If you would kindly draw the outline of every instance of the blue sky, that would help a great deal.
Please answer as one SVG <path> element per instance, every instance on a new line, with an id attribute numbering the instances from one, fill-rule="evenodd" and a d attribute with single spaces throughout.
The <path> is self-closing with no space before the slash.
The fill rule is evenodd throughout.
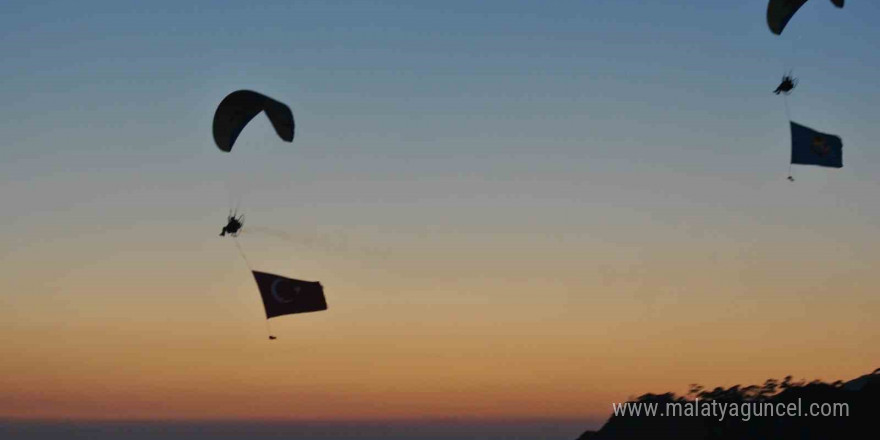
<path id="1" fill-rule="evenodd" d="M 787 131 L 781 99 L 768 93 L 784 70 L 792 67 L 803 82 L 790 101 L 794 120 L 845 137 L 847 169 L 834 179 L 871 180 L 878 156 L 871 148 L 871 115 L 878 87 L 871 77 L 879 62 L 871 55 L 878 32 L 872 24 L 876 6 L 858 3 L 840 11 L 820 1 L 806 5 L 781 37 L 767 35 L 763 1 L 683 5 L 679 2 L 555 2 L 551 8 L 529 2 L 447 2 L 443 3 L 377 2 L 155 3 L 148 6 L 113 2 L 5 3 L 3 18 L 3 130 L 6 140 L 4 178 L 11 180 L 89 170 L 97 166 L 121 172 L 190 161 L 205 168 L 187 178 L 196 183 L 234 158 L 214 155 L 207 133 L 213 105 L 232 88 L 254 88 L 291 104 L 298 119 L 297 150 L 269 143 L 256 129 L 246 132 L 265 154 L 287 153 L 295 161 L 315 164 L 313 173 L 354 175 L 364 180 L 392 179 L 400 173 L 449 178 L 467 174 L 509 180 L 525 174 L 542 178 L 591 176 L 590 181 L 609 182 L 606 173 L 631 175 L 629 184 L 613 179 L 615 188 L 644 186 L 660 175 L 688 173 L 751 185 L 785 175 Z"/>
<path id="2" fill-rule="evenodd" d="M 446 2 L 442 4 L 401 2 L 153 2 L 149 5 L 121 2 L 10 2 L 2 6 L 2 70 L 0 124 L 5 140 L 2 180 L 11 223 L 39 234 L 55 228 L 55 214 L 101 222 L 123 211 L 122 225 L 148 213 L 217 207 L 224 212 L 230 197 L 258 209 L 292 193 L 314 212 L 313 223 L 343 218 L 405 229 L 443 215 L 465 230 L 480 224 L 530 229 L 514 216 L 451 208 L 492 203 L 555 209 L 576 206 L 586 216 L 597 208 L 622 221 L 646 208 L 661 222 L 675 222 L 683 209 L 719 221 L 731 214 L 760 220 L 775 206 L 803 219 L 802 209 L 840 217 L 840 204 L 860 221 L 878 212 L 864 203 L 877 188 L 874 107 L 880 88 L 874 80 L 877 5 L 860 1 L 840 11 L 821 1 L 807 4 L 780 37 L 767 33 L 763 1 L 702 3 L 617 1 L 557 2 L 547 8 L 532 2 Z M 208 136 L 213 108 L 226 93 L 239 87 L 258 90 L 291 104 L 298 123 L 296 143 L 281 145 L 258 117 L 233 155 L 217 154 Z M 789 101 L 795 121 L 844 137 L 845 169 L 837 171 L 795 167 L 798 185 L 780 185 L 787 172 L 789 134 L 782 99 L 769 93 L 785 70 L 793 68 L 802 83 Z M 538 227 L 591 219 L 550 215 Z M 364 205 L 393 207 L 385 211 L 362 209 Z M 130 202 L 101 204 L 107 197 Z M 424 216 L 403 208 L 419 205 Z"/>

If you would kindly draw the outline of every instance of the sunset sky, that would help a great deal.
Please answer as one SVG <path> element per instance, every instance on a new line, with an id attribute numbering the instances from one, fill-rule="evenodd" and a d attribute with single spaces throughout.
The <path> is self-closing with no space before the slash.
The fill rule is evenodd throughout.
<path id="1" fill-rule="evenodd" d="M 880 128 L 877 109 L 880 102 L 880 3 L 862 0 L 837 10 L 827 1 L 808 2 L 779 37 L 765 25 L 766 0 L 728 1 L 561 0 L 546 4 L 534 1 L 272 1 L 35 2 L 12 0 L 0 3 L 0 202 L 0 419 L 409 421 L 418 420 L 583 420 L 583 428 L 600 425 L 616 402 L 647 392 L 684 391 L 690 383 L 725 386 L 784 377 L 831 380 L 852 378 L 880 367 Z M 232 240 L 217 237 L 232 202 L 248 215 L 241 244 L 255 269 L 323 283 L 329 311 L 271 319 L 278 340 L 269 342 L 259 292 Z M 297 123 L 294 143 L 282 143 L 262 114 L 246 128 L 230 154 L 217 150 L 210 135 L 214 109 L 227 92 L 254 89 L 290 105 Z M 795 183 L 787 181 L 791 139 L 783 99 L 771 93 L 789 68 L 801 82 L 788 100 L 793 120 L 844 139 L 844 168 L 793 167 Z"/>

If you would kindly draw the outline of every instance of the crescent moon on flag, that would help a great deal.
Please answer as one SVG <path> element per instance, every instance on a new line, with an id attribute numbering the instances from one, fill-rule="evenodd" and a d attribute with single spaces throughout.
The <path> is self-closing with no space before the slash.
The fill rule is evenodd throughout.
<path id="1" fill-rule="evenodd" d="M 294 299 L 287 296 L 279 293 L 277 289 L 278 285 L 285 281 L 282 279 L 277 279 L 273 281 L 271 287 L 271 291 L 272 295 L 277 302 L 284 304 L 294 301 Z"/>

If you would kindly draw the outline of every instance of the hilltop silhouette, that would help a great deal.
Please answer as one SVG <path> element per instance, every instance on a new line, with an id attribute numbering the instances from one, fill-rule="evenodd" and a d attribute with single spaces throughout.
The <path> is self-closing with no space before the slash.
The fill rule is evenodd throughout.
<path id="1" fill-rule="evenodd" d="M 827 383 L 818 380 L 810 382 L 792 382 L 791 375 L 780 381 L 771 378 L 762 385 L 734 386 L 726 389 L 718 387 L 710 390 L 694 385 L 687 396 L 678 396 L 673 393 L 657 394 L 644 394 L 631 403 L 658 404 L 657 416 L 612 415 L 600 430 L 584 432 L 577 440 L 671 439 L 682 440 L 711 439 L 716 440 L 767 439 L 782 440 L 873 439 L 880 438 L 874 419 L 880 418 L 880 367 L 874 372 L 846 382 L 839 381 Z M 716 416 L 680 416 L 672 417 L 659 415 L 669 403 L 677 403 L 684 407 L 706 408 L 698 405 L 712 405 L 712 403 L 732 405 L 760 405 L 767 407 L 783 408 L 800 403 L 803 415 L 807 413 L 809 404 L 848 403 L 849 416 L 751 416 L 748 420 L 728 414 L 721 420 Z"/>

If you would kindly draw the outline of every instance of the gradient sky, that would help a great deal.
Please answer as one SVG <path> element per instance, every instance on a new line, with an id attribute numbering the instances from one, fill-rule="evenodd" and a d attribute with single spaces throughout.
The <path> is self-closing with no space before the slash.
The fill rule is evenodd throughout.
<path id="1" fill-rule="evenodd" d="M 766 0 L 704 2 L 611 0 L 537 2 L 281 1 L 34 2 L 11 0 L 0 4 L 0 132 L 3 136 L 0 166 L 0 417 L 81 419 L 488 420 L 584 420 L 585 427 L 605 419 L 613 402 L 646 392 L 680 391 L 695 382 L 710 386 L 755 383 L 771 377 L 848 379 L 880 367 L 880 274 L 880 127 L 876 120 L 880 91 L 880 3 L 855 0 L 839 11 L 825 1 L 808 2 L 779 37 L 770 33 L 764 20 Z M 216 237 L 232 200 L 240 202 L 250 228 L 240 239 L 254 268 L 323 283 L 330 311 L 271 320 L 279 340 L 269 343 L 255 283 L 231 241 Z M 215 106 L 228 92 L 245 87 L 289 103 L 298 124 L 294 143 L 280 142 L 264 116 L 253 120 L 229 155 L 214 147 L 210 127 Z M 801 82 L 789 100 L 793 120 L 844 139 L 844 169 L 794 167 L 795 183 L 788 182 L 789 132 L 783 99 L 770 93 L 788 68 Z"/>

